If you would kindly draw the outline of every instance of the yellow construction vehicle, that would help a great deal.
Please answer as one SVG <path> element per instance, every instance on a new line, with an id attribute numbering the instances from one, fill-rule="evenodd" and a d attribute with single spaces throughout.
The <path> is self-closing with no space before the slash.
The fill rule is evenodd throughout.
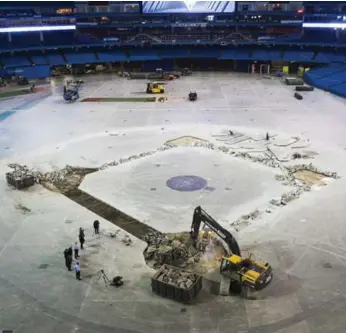
<path id="1" fill-rule="evenodd" d="M 162 85 L 160 85 L 156 82 L 149 82 L 148 84 L 147 82 L 147 86 L 146 93 L 149 94 L 161 94 L 165 92 L 165 87 Z"/>
<path id="2" fill-rule="evenodd" d="M 233 254 L 228 257 L 222 257 L 220 267 L 220 273 L 224 275 L 229 277 L 231 281 L 240 283 L 243 287 L 252 289 L 256 290 L 260 290 L 267 286 L 272 279 L 272 270 L 269 264 L 259 261 L 254 260 L 251 255 L 244 259 L 240 256 Z"/>
<path id="3" fill-rule="evenodd" d="M 228 249 L 225 250 L 230 254 L 221 258 L 220 267 L 220 273 L 226 277 L 230 277 L 230 284 L 239 284 L 244 289 L 249 289 L 260 290 L 269 284 L 272 279 L 272 267 L 267 263 L 254 260 L 251 255 L 246 258 L 242 258 L 240 248 L 236 240 L 231 233 L 220 225 L 199 206 L 195 209 L 190 234 L 195 246 L 197 247 L 199 238 L 214 238 L 218 237 Z M 200 228 L 202 224 L 206 225 L 210 229 L 201 233 Z"/>

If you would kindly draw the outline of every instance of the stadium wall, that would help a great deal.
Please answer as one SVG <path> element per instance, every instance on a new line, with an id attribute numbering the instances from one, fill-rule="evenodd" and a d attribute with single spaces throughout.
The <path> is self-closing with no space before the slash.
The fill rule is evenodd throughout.
<path id="1" fill-rule="evenodd" d="M 51 75 L 50 66 L 48 65 L 40 65 L 38 66 L 15 67 L 7 68 L 1 68 L 0 71 L 0 77 L 17 76 L 21 76 L 25 77 L 29 79 L 44 78 L 48 77 Z"/>

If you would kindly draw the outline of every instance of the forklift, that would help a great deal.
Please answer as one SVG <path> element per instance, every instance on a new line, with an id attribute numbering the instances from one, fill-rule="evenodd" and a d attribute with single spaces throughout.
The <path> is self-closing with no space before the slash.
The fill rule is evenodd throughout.
<path id="1" fill-rule="evenodd" d="M 196 101 L 197 99 L 197 93 L 195 92 L 190 92 L 188 96 L 190 102 L 191 101 Z"/>
<path id="2" fill-rule="evenodd" d="M 19 76 L 17 80 L 17 84 L 20 85 L 27 85 L 29 84 L 29 80 L 25 77 L 21 76 Z"/>
<path id="3" fill-rule="evenodd" d="M 227 250 L 227 255 L 223 256 L 220 261 L 220 274 L 230 279 L 229 290 L 233 284 L 240 286 L 240 291 L 252 289 L 257 291 L 262 289 L 270 283 L 273 275 L 271 266 L 267 263 L 255 260 L 251 255 L 245 258 L 242 257 L 239 245 L 233 235 L 216 222 L 210 215 L 199 206 L 194 211 L 190 234 L 190 235 L 195 247 L 196 247 L 198 239 L 200 235 L 200 228 L 202 223 L 212 230 L 213 234 L 211 238 L 219 237 L 228 248 Z"/>
<path id="4" fill-rule="evenodd" d="M 165 92 L 165 87 L 162 85 L 160 85 L 156 82 L 149 82 L 148 84 L 147 82 L 147 86 L 146 93 L 149 94 L 161 94 Z"/>
<path id="5" fill-rule="evenodd" d="M 192 75 L 192 71 L 188 68 L 184 68 L 181 73 L 181 76 L 190 76 Z"/>

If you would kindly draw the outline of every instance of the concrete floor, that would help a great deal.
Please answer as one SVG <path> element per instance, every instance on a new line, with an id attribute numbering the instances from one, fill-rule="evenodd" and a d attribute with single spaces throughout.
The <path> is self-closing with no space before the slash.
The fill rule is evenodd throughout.
<path id="1" fill-rule="evenodd" d="M 198 74 L 167 84 L 168 102 L 151 104 L 129 103 L 82 103 L 66 104 L 62 99 L 58 84 L 52 83 L 52 95 L 42 96 L 34 103 L 21 97 L 0 102 L 0 167 L 2 175 L 6 172 L 8 163 L 16 162 L 45 171 L 55 170 L 67 164 L 98 167 L 110 161 L 158 149 L 168 140 L 187 135 L 213 140 L 213 135 L 230 128 L 253 136 L 261 136 L 267 131 L 281 137 L 302 136 L 312 144 L 308 148 L 320 153 L 311 163 L 327 170 L 338 172 L 342 178 L 307 194 L 235 234 L 242 248 L 271 263 L 274 270 L 274 281 L 253 300 L 246 300 L 235 297 L 217 297 L 202 291 L 197 305 L 187 307 L 153 295 L 150 288 L 151 269 L 145 265 L 142 252 L 146 245 L 136 238 L 129 248 L 121 242 L 124 232 L 114 239 L 108 234 L 118 228 L 61 195 L 36 186 L 24 191 L 15 191 L 8 187 L 4 177 L 0 178 L 0 328 L 23 332 L 174 332 L 343 333 L 346 322 L 345 286 L 342 278 L 346 272 L 345 204 L 346 186 L 345 176 L 346 156 L 346 102 L 321 91 L 306 93 L 303 101 L 294 100 L 292 89 L 274 80 L 260 79 L 256 76 L 214 73 Z M 173 231 L 189 227 L 193 207 L 199 202 L 224 225 L 246 209 L 255 209 L 270 197 L 281 193 L 282 185 L 274 180 L 274 171 L 265 167 L 198 148 L 176 148 L 89 175 L 80 187 L 125 210 L 163 231 Z M 135 95 L 145 88 L 145 81 L 132 82 L 123 79 L 98 76 L 85 78 L 86 83 L 81 93 L 82 97 L 98 97 Z M 86 228 L 86 249 L 82 252 L 81 261 L 83 282 L 77 282 L 64 266 L 62 251 L 76 240 L 79 226 Z M 166 179 L 182 174 L 191 173 L 207 179 L 212 191 L 182 193 L 165 188 Z M 96 281 L 95 276 L 103 268 L 110 277 L 120 274 L 126 279 L 124 287 L 113 290 Z M 184 99 L 190 89 L 197 90 L 200 98 L 196 103 L 189 103 Z M 92 235 L 92 221 L 97 218 L 101 221 L 101 237 Z M 229 185 L 238 192 L 224 191 Z M 1 117 L 5 111 L 14 111 L 9 115 Z M 174 225 L 173 216 L 179 220 Z"/>

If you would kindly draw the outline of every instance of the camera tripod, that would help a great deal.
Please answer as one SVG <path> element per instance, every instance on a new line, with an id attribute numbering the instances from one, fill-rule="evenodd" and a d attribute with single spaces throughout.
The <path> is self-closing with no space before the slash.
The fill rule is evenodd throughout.
<path id="1" fill-rule="evenodd" d="M 106 274 L 105 274 L 104 270 L 101 270 L 97 273 L 96 278 L 97 278 L 96 283 L 98 283 L 101 278 L 102 278 L 105 284 L 105 286 L 109 286 L 111 282 L 110 281 Z"/>

